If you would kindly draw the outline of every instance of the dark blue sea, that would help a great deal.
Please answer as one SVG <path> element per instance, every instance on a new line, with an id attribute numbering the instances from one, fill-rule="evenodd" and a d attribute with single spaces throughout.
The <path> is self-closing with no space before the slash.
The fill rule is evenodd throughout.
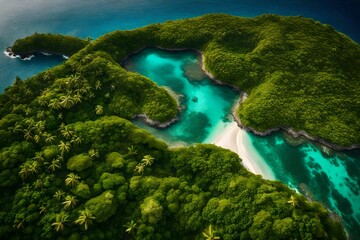
<path id="1" fill-rule="evenodd" d="M 299 15 L 312 18 L 324 23 L 330 24 L 356 41 L 360 41 L 359 19 L 360 15 L 360 0 L 354 0 L 224 0 L 219 1 L 213 0 L 108 0 L 76 0 L 72 1 L 64 0 L 0 0 L 0 48 L 4 49 L 17 39 L 38 32 L 47 32 L 67 34 L 82 37 L 90 36 L 95 38 L 107 32 L 117 29 L 131 29 L 152 23 L 163 22 L 170 19 L 176 19 L 197 16 L 208 13 L 227 13 L 247 17 L 252 17 L 266 13 L 275 13 L 283 15 Z M 8 59 L 3 53 L 0 57 L 0 91 L 7 87 L 18 76 L 25 78 L 54 65 L 58 64 L 63 59 L 39 57 L 30 62 L 24 62 L 17 59 Z"/>
<path id="2" fill-rule="evenodd" d="M 202 15 L 208 13 L 226 13 L 246 17 L 252 17 L 267 13 L 274 13 L 288 16 L 293 15 L 309 17 L 321 22 L 332 25 L 335 29 L 348 35 L 356 42 L 360 43 L 360 0 L 224 0 L 218 1 L 212 0 L 99 0 L 0 0 L 0 48 L 4 50 L 13 44 L 16 39 L 35 33 L 49 32 L 96 38 L 110 31 L 117 29 L 127 30 L 153 23 Z M 277 179 L 301 191 L 311 193 L 316 199 L 341 215 L 353 239 L 360 239 L 360 201 L 359 192 L 354 192 L 350 189 L 359 189 L 360 175 L 360 150 L 345 152 L 324 153 L 321 148 L 311 143 L 294 146 L 288 143 L 280 132 L 264 138 L 251 135 L 254 147 L 263 158 L 268 161 Z M 17 75 L 24 79 L 64 61 L 61 57 L 40 55 L 29 61 L 8 58 L 4 54 L 0 54 L 0 93 L 12 83 Z"/>

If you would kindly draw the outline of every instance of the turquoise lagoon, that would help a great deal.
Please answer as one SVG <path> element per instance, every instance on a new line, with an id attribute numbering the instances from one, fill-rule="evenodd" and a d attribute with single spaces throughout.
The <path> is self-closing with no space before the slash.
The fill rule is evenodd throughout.
<path id="1" fill-rule="evenodd" d="M 349 232 L 353 238 L 360 235 L 360 174 L 360 150 L 356 150 L 344 152 L 335 152 L 325 147 L 302 138 L 294 139 L 281 132 L 265 137 L 261 137 L 247 132 L 248 147 L 257 153 L 260 157 L 261 165 L 270 168 L 276 179 L 281 181 L 310 198 L 318 201 L 341 216 Z M 230 87 L 216 85 L 203 74 L 199 64 L 200 58 L 198 54 L 192 51 L 167 51 L 155 48 L 148 48 L 134 55 L 130 56 L 125 65 L 128 70 L 140 73 L 154 81 L 160 86 L 170 88 L 179 98 L 182 109 L 179 121 L 167 128 L 163 129 L 152 128 L 139 120 L 133 121 L 137 125 L 146 129 L 172 146 L 186 145 L 194 143 L 210 143 L 217 134 L 221 132 L 232 119 L 231 114 L 231 108 L 239 99 L 239 93 L 234 91 Z"/>
<path id="2" fill-rule="evenodd" d="M 211 82 L 203 73 L 199 65 L 199 55 L 192 51 L 167 51 L 159 49 L 150 48 L 130 57 L 126 62 L 126 68 L 130 71 L 138 72 L 154 81 L 159 85 L 170 89 L 177 97 L 181 107 L 180 120 L 166 129 L 160 130 L 149 127 L 140 120 L 135 121 L 136 124 L 148 130 L 157 136 L 165 140 L 173 145 L 185 145 L 193 143 L 209 142 L 215 129 L 220 130 L 227 122 L 232 121 L 231 109 L 240 95 L 229 87 L 224 86 L 220 87 Z"/>

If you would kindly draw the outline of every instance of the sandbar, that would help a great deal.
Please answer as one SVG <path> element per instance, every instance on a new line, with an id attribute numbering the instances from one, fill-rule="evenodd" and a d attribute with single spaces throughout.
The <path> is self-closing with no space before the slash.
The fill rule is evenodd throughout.
<path id="1" fill-rule="evenodd" d="M 275 178 L 274 174 L 270 168 L 254 147 L 246 131 L 238 126 L 236 122 L 231 122 L 222 127 L 221 131 L 211 140 L 211 144 L 212 143 L 223 148 L 228 149 L 238 154 L 242 161 L 243 166 L 253 173 L 260 175 L 264 178 L 273 180 Z"/>

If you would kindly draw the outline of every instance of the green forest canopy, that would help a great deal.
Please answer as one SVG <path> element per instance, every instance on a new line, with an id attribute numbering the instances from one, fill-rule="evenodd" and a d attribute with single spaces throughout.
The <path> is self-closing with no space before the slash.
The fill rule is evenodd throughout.
<path id="1" fill-rule="evenodd" d="M 204 51 L 207 67 L 218 79 L 245 89 L 249 97 L 239 110 L 242 120 L 252 126 L 251 99 L 253 95 L 261 97 L 276 89 L 283 91 L 282 97 L 290 97 L 291 91 L 299 91 L 298 96 L 304 99 L 303 105 L 308 103 L 307 91 L 299 89 L 300 77 L 289 64 L 293 60 L 284 58 L 289 47 L 294 52 L 307 40 L 314 45 L 324 35 L 324 47 L 334 46 L 347 54 L 333 55 L 334 59 L 316 56 L 322 64 L 312 65 L 310 56 L 315 50 L 304 49 L 304 61 L 316 71 L 320 69 L 329 81 L 335 77 L 332 71 L 337 70 L 338 81 L 348 81 L 354 92 L 358 87 L 355 64 L 360 64 L 354 56 L 360 51 L 358 45 L 329 27 L 298 17 L 283 17 L 268 15 L 250 19 L 221 15 L 209 15 L 202 17 L 153 25 L 131 31 L 117 31 L 101 37 L 88 45 L 62 64 L 23 81 L 18 78 L 0 97 L 0 177 L 1 181 L 0 236 L 6 239 L 53 239 L 59 237 L 67 239 L 121 239 L 131 237 L 138 239 L 201 239 L 202 234 L 218 236 L 222 239 L 302 239 L 323 238 L 346 239 L 340 223 L 334 220 L 320 204 L 309 201 L 278 181 L 266 181 L 242 168 L 237 154 L 211 145 L 202 145 L 170 150 L 166 144 L 126 120 L 143 113 L 155 121 L 167 122 L 178 114 L 176 101 L 163 89 L 141 75 L 125 71 L 119 64 L 128 54 L 147 46 L 178 47 L 196 48 Z M 357 97 L 353 93 L 352 97 L 339 94 L 336 98 L 345 105 L 340 109 L 356 116 L 356 102 L 348 106 L 348 101 L 356 101 Z M 333 91 L 330 86 L 314 97 L 320 102 Z M 349 135 L 345 144 L 358 143 L 359 135 Z M 338 113 L 329 110 L 328 115 L 344 121 Z M 316 135 L 342 145 L 342 143 L 321 135 L 319 130 Z M 281 89 L 292 86 L 283 83 L 290 80 L 295 89 Z M 346 60 L 347 66 L 335 61 L 339 58 Z M 312 75 L 304 71 L 304 80 Z M 354 121 L 354 129 L 358 129 L 359 122 Z M 315 111 L 318 105 L 307 106 Z M 264 105 L 254 101 L 259 109 Z M 270 103 L 265 107 L 279 107 Z M 295 41 L 287 46 L 286 41 Z M 322 49 L 317 54 L 325 54 Z M 309 130 L 299 123 L 302 129 Z"/>
<path id="2" fill-rule="evenodd" d="M 204 52 L 206 67 L 217 79 L 240 88 L 248 94 L 246 101 L 240 105 L 238 112 L 243 125 L 261 131 L 279 127 L 289 127 L 298 131 L 303 130 L 309 134 L 340 146 L 360 145 L 360 94 L 360 46 L 342 33 L 337 32 L 330 26 L 301 17 L 283 17 L 275 15 L 264 15 L 254 18 L 244 18 L 221 14 L 213 14 L 199 17 L 151 25 L 131 31 L 116 31 L 102 36 L 73 57 L 78 60 L 96 51 L 107 52 L 116 63 L 121 62 L 127 55 L 145 47 L 156 46 L 168 48 L 194 48 Z M 24 52 L 39 49 L 31 37 L 16 41 L 14 51 Z M 42 47 L 47 40 L 34 41 Z M 53 37 L 43 35 L 48 37 L 54 43 Z M 72 38 L 69 45 L 74 46 Z M 65 38 L 58 37 L 60 42 Z"/>

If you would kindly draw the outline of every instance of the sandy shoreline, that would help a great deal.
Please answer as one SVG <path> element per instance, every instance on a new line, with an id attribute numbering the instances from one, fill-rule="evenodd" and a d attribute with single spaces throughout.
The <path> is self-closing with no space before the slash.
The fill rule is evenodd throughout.
<path id="1" fill-rule="evenodd" d="M 227 124 L 223 129 L 211 142 L 216 145 L 230 150 L 238 154 L 242 160 L 242 164 L 250 171 L 255 174 L 261 175 L 266 179 L 275 179 L 274 174 L 261 157 L 251 143 L 246 131 L 238 126 L 236 122 L 232 122 Z"/>

